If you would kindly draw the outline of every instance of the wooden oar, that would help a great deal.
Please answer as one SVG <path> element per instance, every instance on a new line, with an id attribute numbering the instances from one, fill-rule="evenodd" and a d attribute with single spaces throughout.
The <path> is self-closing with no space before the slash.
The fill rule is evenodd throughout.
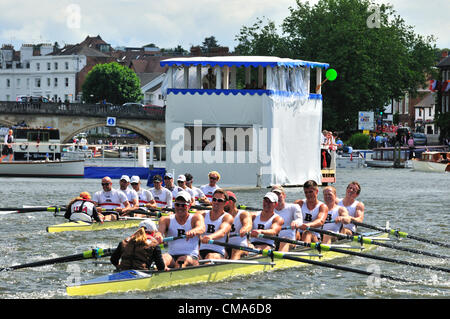
<path id="1" fill-rule="evenodd" d="M 423 264 L 384 257 L 374 255 L 370 255 L 366 254 L 338 248 L 328 245 L 320 243 L 308 243 L 300 241 L 294 240 L 261 234 L 257 237 L 269 239 L 277 241 L 289 243 L 301 246 L 308 247 L 318 250 L 319 252 L 324 251 L 331 251 L 355 256 L 383 261 L 406 265 L 414 267 L 423 268 L 440 271 L 450 272 L 450 269 L 434 266 Z"/>
<path id="2" fill-rule="evenodd" d="M 270 257 L 270 258 L 285 259 L 301 262 L 318 266 L 330 268 L 346 271 L 365 275 L 370 276 L 375 276 L 396 281 L 407 282 L 412 282 L 409 280 L 407 280 L 382 274 L 372 272 L 368 272 L 363 270 L 337 265 L 317 261 L 309 259 L 306 259 L 289 255 L 288 253 L 264 249 L 264 250 L 230 244 L 217 241 L 213 240 L 209 240 L 209 244 L 214 244 L 234 249 L 246 251 L 257 254 Z"/>
<path id="3" fill-rule="evenodd" d="M 106 256 L 110 256 L 113 253 L 114 249 L 109 249 L 96 248 L 94 249 L 85 251 L 79 254 L 72 255 L 68 256 L 44 260 L 30 263 L 19 265 L 9 266 L 11 267 L 0 268 L 0 272 L 3 271 L 8 271 L 25 268 L 37 267 L 52 264 L 62 263 L 76 261 L 93 258 L 97 258 Z"/>
<path id="4" fill-rule="evenodd" d="M 432 253 L 411 248 L 407 248 L 387 243 L 382 243 L 370 238 L 362 236 L 355 236 L 337 233 L 328 231 L 321 229 L 309 227 L 307 230 L 336 237 L 340 239 L 346 239 L 363 244 L 371 244 L 398 250 L 429 256 L 433 257 L 442 258 L 450 258 L 449 256 Z"/>
<path id="5" fill-rule="evenodd" d="M 63 211 L 67 210 L 65 206 L 37 206 L 35 207 L 22 207 L 4 208 L 0 208 L 0 215 L 4 215 L 20 213 L 38 212 L 45 211 L 56 212 Z"/>
<path id="6" fill-rule="evenodd" d="M 387 233 L 388 233 L 397 237 L 407 238 L 423 242 L 428 243 L 439 246 L 450 248 L 450 244 L 438 242 L 433 240 L 408 234 L 408 233 L 393 229 L 380 227 L 364 223 L 358 222 L 351 222 L 354 224 L 358 226 L 362 226 L 363 227 L 381 231 Z"/>

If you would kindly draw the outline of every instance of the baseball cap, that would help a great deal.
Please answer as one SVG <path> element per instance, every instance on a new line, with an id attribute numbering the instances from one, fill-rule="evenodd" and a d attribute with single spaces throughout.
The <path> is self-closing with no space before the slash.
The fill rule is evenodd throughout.
<path id="1" fill-rule="evenodd" d="M 173 179 L 173 175 L 171 173 L 167 173 L 166 172 L 165 177 L 167 177 L 171 179 Z"/>
<path id="2" fill-rule="evenodd" d="M 130 182 L 130 180 L 129 176 L 125 175 L 121 175 L 123 176 L 119 179 L 122 180 L 127 180 L 125 181 Z"/>
<path id="3" fill-rule="evenodd" d="M 145 219 L 139 224 L 139 228 L 142 227 L 144 227 L 146 230 L 146 232 L 150 232 L 151 233 L 157 231 L 157 228 L 155 223 L 150 219 Z"/>
<path id="4" fill-rule="evenodd" d="M 186 180 L 186 179 L 185 175 L 179 175 L 177 179 L 177 181 L 181 181 L 185 182 Z"/>
<path id="5" fill-rule="evenodd" d="M 140 181 L 140 177 L 138 176 L 132 176 L 130 182 L 131 183 L 139 183 Z"/>
<path id="6" fill-rule="evenodd" d="M 265 194 L 264 198 L 268 198 L 271 202 L 276 203 L 278 202 L 278 196 L 273 192 L 269 192 Z"/>
<path id="7" fill-rule="evenodd" d="M 233 200 L 235 202 L 237 201 L 237 197 L 236 196 L 233 192 L 229 191 L 227 191 L 227 194 L 230 200 Z"/>
<path id="8" fill-rule="evenodd" d="M 177 193 L 176 198 L 176 199 L 181 198 L 183 198 L 186 202 L 190 202 L 191 201 L 191 197 L 189 193 L 185 191 L 181 191 Z"/>

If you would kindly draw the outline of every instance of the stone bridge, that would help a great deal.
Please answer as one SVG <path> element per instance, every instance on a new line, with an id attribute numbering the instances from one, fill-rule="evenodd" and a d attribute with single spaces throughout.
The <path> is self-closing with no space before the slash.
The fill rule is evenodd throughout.
<path id="1" fill-rule="evenodd" d="M 23 121 L 30 127 L 48 127 L 59 128 L 61 143 L 68 143 L 74 135 L 92 128 L 107 126 L 107 117 L 114 117 L 116 121 L 115 126 L 132 131 L 157 144 L 165 144 L 165 108 L 157 107 L 123 106 L 119 106 L 95 104 L 72 104 L 34 103 L 0 102 L 0 126 L 7 127 L 11 127 Z"/>

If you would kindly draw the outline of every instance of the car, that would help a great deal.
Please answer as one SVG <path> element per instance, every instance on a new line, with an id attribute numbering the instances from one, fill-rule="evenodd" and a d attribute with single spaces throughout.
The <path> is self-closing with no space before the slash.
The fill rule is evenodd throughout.
<path id="1" fill-rule="evenodd" d="M 427 138 L 425 134 L 424 133 L 420 133 L 416 132 L 412 134 L 412 136 L 414 141 L 414 145 L 427 145 Z"/>

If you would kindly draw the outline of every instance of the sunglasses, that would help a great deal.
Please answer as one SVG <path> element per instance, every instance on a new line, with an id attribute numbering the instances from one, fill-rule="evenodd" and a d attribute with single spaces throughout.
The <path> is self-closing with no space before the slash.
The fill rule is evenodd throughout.
<path id="1" fill-rule="evenodd" d="M 135 186 L 139 184 L 137 183 L 131 183 L 131 185 Z"/>
<path id="2" fill-rule="evenodd" d="M 107 186 L 111 184 L 112 183 L 101 183 L 102 186 Z"/>
<path id="3" fill-rule="evenodd" d="M 174 203 L 175 207 L 184 207 L 188 205 L 187 203 Z"/>
<path id="4" fill-rule="evenodd" d="M 217 202 L 222 203 L 226 201 L 227 200 L 216 198 L 212 198 L 213 203 L 214 202 Z"/>
<path id="5" fill-rule="evenodd" d="M 209 177 L 209 179 L 215 180 L 219 179 L 216 177 Z"/>

